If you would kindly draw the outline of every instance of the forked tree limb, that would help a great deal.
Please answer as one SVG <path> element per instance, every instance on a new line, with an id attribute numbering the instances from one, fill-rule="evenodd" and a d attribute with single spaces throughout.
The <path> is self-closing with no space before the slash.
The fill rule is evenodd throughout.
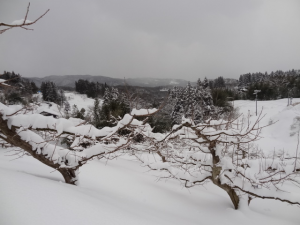
<path id="1" fill-rule="evenodd" d="M 34 30 L 26 27 L 34 24 L 43 17 L 50 11 L 50 9 L 46 10 L 47 11 L 35 20 L 32 22 L 27 22 L 26 23 L 29 12 L 30 6 L 30 2 L 27 7 L 27 10 L 25 15 L 24 20 L 22 24 L 14 24 L 0 23 L 0 27 L 2 26 L 7 28 L 0 30 L 0 34 L 1 34 L 10 29 L 18 27 L 22 28 L 26 30 Z"/>
<path id="2" fill-rule="evenodd" d="M 262 196 L 257 194 L 243 189 L 237 186 L 233 186 L 234 189 L 239 189 L 239 190 L 252 196 L 258 198 L 265 199 L 280 200 L 278 201 L 286 202 L 293 205 L 299 205 L 300 207 L 300 203 L 298 202 L 293 202 L 289 200 L 285 199 L 278 198 L 278 197 Z"/>

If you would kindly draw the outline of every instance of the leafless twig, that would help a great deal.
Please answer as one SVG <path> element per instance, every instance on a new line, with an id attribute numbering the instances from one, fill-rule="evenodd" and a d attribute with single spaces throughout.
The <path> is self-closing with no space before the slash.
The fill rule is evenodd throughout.
<path id="1" fill-rule="evenodd" d="M 27 22 L 26 23 L 29 12 L 30 7 L 30 3 L 29 2 L 27 9 L 23 23 L 19 24 L 14 24 L 0 23 L 0 28 L 1 26 L 3 27 L 7 27 L 4 29 L 0 30 L 0 34 L 1 34 L 10 29 L 18 27 L 22 28 L 26 30 L 34 30 L 26 27 L 34 24 L 39 20 L 45 15 L 49 12 L 50 9 L 46 10 L 47 11 L 35 20 L 32 22 Z"/>

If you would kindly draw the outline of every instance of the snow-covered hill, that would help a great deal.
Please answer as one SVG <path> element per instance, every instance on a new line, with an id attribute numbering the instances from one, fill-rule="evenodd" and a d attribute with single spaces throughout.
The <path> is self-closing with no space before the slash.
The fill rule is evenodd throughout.
<path id="1" fill-rule="evenodd" d="M 263 129 L 261 135 L 263 138 L 256 142 L 259 147 L 265 150 L 273 151 L 275 149 L 281 149 L 294 155 L 297 147 L 297 135 L 291 135 L 292 132 L 291 127 L 294 123 L 294 119 L 300 116 L 300 99 L 293 99 L 293 105 L 287 106 L 287 99 L 279 99 L 281 100 L 267 101 L 257 101 L 258 114 L 261 112 L 264 117 L 261 122 L 259 126 L 264 126 L 269 124 L 274 122 L 274 124 Z M 238 108 L 240 113 L 246 115 L 250 114 L 250 118 L 254 119 L 257 117 L 255 116 L 256 108 L 255 101 L 247 101 L 241 100 L 234 102 L 234 106 Z"/>
<path id="2" fill-rule="evenodd" d="M 135 224 L 142 225 L 146 224 L 165 225 L 222 224 L 235 225 L 246 224 L 298 225 L 300 220 L 300 208 L 272 200 L 266 200 L 254 199 L 251 203 L 249 208 L 243 208 L 239 210 L 234 210 L 231 202 L 225 192 L 210 184 L 203 187 L 188 189 L 183 188 L 177 181 L 171 180 L 166 182 L 158 181 L 154 173 L 150 173 L 130 156 L 125 156 L 112 161 L 93 161 L 80 169 L 80 183 L 77 187 L 65 184 L 60 174 L 30 157 L 25 157 L 15 160 L 16 156 L 12 155 L 8 149 L 0 149 L 0 225 L 39 224 L 75 225 L 80 224 Z M 261 126 L 273 121 L 278 121 L 273 125 L 264 129 L 262 133 L 263 138 L 256 142 L 260 148 L 265 148 L 271 151 L 275 148 L 283 148 L 287 151 L 295 152 L 297 145 L 297 136 L 290 136 L 292 125 L 296 116 L 300 116 L 300 104 L 287 107 L 287 99 L 257 103 L 259 108 L 264 107 L 265 118 L 261 122 Z M 250 119 L 255 119 L 255 101 L 235 101 L 234 105 L 239 107 L 241 113 L 248 114 L 250 111 Z M 74 96 L 74 103 L 81 107 L 85 107 L 90 104 L 86 99 Z M 300 101 L 300 99 L 294 99 L 295 103 Z M 297 193 L 300 195 L 300 188 Z"/>

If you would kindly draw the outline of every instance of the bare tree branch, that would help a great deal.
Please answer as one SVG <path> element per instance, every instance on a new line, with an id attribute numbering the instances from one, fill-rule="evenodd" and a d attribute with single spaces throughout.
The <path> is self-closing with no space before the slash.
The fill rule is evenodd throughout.
<path id="1" fill-rule="evenodd" d="M 30 6 L 30 2 L 27 7 L 27 10 L 24 18 L 23 23 L 19 24 L 14 24 L 0 23 L 0 28 L 1 26 L 3 27 L 7 27 L 7 28 L 0 30 L 0 34 L 1 34 L 10 29 L 18 27 L 22 28 L 26 30 L 34 30 L 26 27 L 34 24 L 43 17 L 50 11 L 50 9 L 46 10 L 47 11 L 35 20 L 32 22 L 27 22 L 26 23 L 29 12 Z"/>

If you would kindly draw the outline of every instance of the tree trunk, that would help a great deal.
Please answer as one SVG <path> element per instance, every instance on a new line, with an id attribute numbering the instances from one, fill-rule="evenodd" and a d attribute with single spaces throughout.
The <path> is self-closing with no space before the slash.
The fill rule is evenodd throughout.
<path id="1" fill-rule="evenodd" d="M 7 142 L 12 145 L 20 148 L 27 152 L 33 157 L 44 164 L 60 172 L 64 178 L 66 183 L 74 185 L 76 185 L 77 177 L 76 179 L 77 172 L 76 174 L 76 169 L 68 168 L 60 168 L 60 164 L 56 163 L 55 163 L 48 158 L 44 155 L 42 154 L 38 154 L 36 150 L 33 150 L 31 145 L 27 142 L 21 139 L 17 132 L 17 128 L 13 126 L 10 130 L 8 126 L 7 125 L 7 121 L 3 119 L 1 113 L 0 116 L 0 128 L 1 132 L 7 137 L 0 137 Z"/>
<path id="2" fill-rule="evenodd" d="M 77 170 L 71 169 L 61 168 L 57 170 L 61 173 L 65 180 L 65 183 L 72 184 L 72 185 L 76 185 L 77 180 L 76 171 Z"/>
<path id="3" fill-rule="evenodd" d="M 220 173 L 223 167 L 217 166 L 220 160 L 219 157 L 215 153 L 214 147 L 215 149 L 215 144 L 216 143 L 212 142 L 209 147 L 212 154 L 213 159 L 212 176 L 212 182 L 219 187 L 226 191 L 230 198 L 233 204 L 235 209 L 238 209 L 240 198 L 237 194 L 235 190 L 233 188 L 226 184 L 222 184 L 219 178 Z"/>
<path id="4" fill-rule="evenodd" d="M 226 188 L 226 190 L 225 189 L 221 187 L 223 189 L 226 191 L 229 196 L 233 204 L 235 209 L 238 209 L 240 200 L 239 196 L 236 194 L 235 190 L 230 187 L 231 186 L 225 185 L 229 187 L 230 188 Z"/>
<path id="5" fill-rule="evenodd" d="M 225 191 L 226 191 L 230 198 L 233 204 L 235 209 L 238 209 L 239 204 L 240 200 L 240 199 L 236 192 L 233 188 L 226 184 L 221 184 L 221 182 L 219 178 L 220 172 L 223 169 L 220 167 L 214 166 L 213 169 L 212 178 L 212 182 L 219 187 Z"/>

